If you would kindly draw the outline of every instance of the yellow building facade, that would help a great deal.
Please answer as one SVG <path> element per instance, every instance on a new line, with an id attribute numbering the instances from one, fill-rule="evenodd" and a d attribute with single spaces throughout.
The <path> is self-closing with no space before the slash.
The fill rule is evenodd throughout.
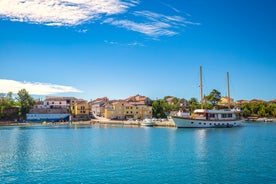
<path id="1" fill-rule="evenodd" d="M 219 106 L 228 106 L 228 97 L 221 97 L 220 101 L 218 103 Z M 233 105 L 234 103 L 234 102 L 233 98 L 230 98 L 230 104 Z"/>
<path id="2" fill-rule="evenodd" d="M 122 120 L 127 119 L 131 119 L 131 118 L 135 119 L 139 119 L 152 118 L 152 108 L 151 106 L 143 105 L 135 105 L 128 103 L 119 102 L 115 102 L 115 103 L 108 105 L 105 108 L 105 112 L 104 114 L 106 119 L 120 119 Z"/>
<path id="3" fill-rule="evenodd" d="M 85 101 L 80 101 L 75 103 L 70 106 L 71 113 L 73 120 L 74 118 L 77 119 L 88 119 L 89 117 L 90 112 L 90 108 L 89 104 Z"/>

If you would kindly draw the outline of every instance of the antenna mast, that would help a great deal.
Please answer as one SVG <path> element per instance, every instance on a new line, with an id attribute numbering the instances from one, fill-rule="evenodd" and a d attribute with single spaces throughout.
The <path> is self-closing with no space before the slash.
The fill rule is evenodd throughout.
<path id="1" fill-rule="evenodd" d="M 228 93 L 228 109 L 231 109 L 230 104 L 230 99 L 231 101 L 230 95 L 230 91 L 229 78 L 229 74 L 227 71 L 227 79 Z"/>
<path id="2" fill-rule="evenodd" d="M 203 109 L 203 98 L 202 85 L 202 66 L 200 66 L 200 97 L 201 109 Z"/>

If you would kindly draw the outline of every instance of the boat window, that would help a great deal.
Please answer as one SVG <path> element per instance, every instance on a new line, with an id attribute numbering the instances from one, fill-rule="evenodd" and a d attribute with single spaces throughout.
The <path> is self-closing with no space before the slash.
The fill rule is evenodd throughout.
<path id="1" fill-rule="evenodd" d="M 208 124 L 211 125 L 211 123 Z"/>
<path id="2" fill-rule="evenodd" d="M 198 123 L 201 124 L 201 122 Z"/>
<path id="3" fill-rule="evenodd" d="M 234 124 L 236 124 L 235 122 Z"/>
<path id="4" fill-rule="evenodd" d="M 206 125 L 206 123 L 203 124 Z"/>
<path id="5" fill-rule="evenodd" d="M 223 118 L 227 118 L 227 114 L 222 114 L 221 117 Z"/>
<path id="6" fill-rule="evenodd" d="M 192 125 L 194 122 L 191 122 Z"/>
<path id="7" fill-rule="evenodd" d="M 221 124 L 224 125 L 224 123 Z"/>
<path id="8" fill-rule="evenodd" d="M 214 118 L 215 118 L 215 114 L 209 114 L 209 117 Z"/>
<path id="9" fill-rule="evenodd" d="M 232 114 L 228 114 L 228 118 L 232 118 Z"/>

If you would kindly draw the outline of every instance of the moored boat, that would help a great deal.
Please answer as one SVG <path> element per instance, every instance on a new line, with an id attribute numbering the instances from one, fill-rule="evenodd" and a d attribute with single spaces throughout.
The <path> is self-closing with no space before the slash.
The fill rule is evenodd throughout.
<path id="1" fill-rule="evenodd" d="M 200 83 L 201 105 L 201 109 L 196 109 L 190 116 L 181 112 L 177 113 L 177 115 L 173 116 L 172 117 L 176 127 L 181 128 L 215 128 L 234 127 L 241 126 L 242 122 L 242 121 L 237 111 L 233 110 L 230 109 L 230 95 L 229 80 L 229 75 L 227 72 L 228 92 L 228 107 L 229 109 L 219 110 L 213 110 L 203 109 L 203 105 L 202 84 L 202 69 L 200 66 Z"/>
<path id="2" fill-rule="evenodd" d="M 141 123 L 140 125 L 143 126 L 154 126 L 154 122 L 150 119 L 144 119 Z"/>
<path id="3" fill-rule="evenodd" d="M 172 116 L 172 120 L 173 119 L 176 126 L 176 127 L 181 128 L 220 128 L 233 127 L 240 126 L 242 122 L 238 115 L 237 116 L 235 111 L 231 110 L 212 110 L 200 109 L 196 109 L 193 114 L 193 115 L 188 117 Z"/>

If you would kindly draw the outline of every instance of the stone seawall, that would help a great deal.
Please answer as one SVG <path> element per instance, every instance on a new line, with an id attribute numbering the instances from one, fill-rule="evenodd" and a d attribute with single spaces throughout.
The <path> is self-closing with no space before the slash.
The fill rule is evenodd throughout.
<path id="1" fill-rule="evenodd" d="M 135 125 L 140 126 L 142 122 L 143 121 L 128 121 L 112 120 L 102 120 L 94 119 L 90 121 L 92 122 L 90 123 L 97 124 L 113 124 L 130 125 Z M 173 120 L 169 119 L 171 120 L 165 121 L 156 121 L 154 122 L 154 126 L 167 127 L 175 127 L 175 125 L 173 121 Z"/>
<path id="2" fill-rule="evenodd" d="M 91 119 L 93 120 L 83 121 L 74 121 L 70 123 L 73 125 L 84 125 L 95 124 L 114 125 L 125 125 L 140 126 L 142 122 L 143 121 L 131 121 L 113 120 L 107 120 Z M 42 125 L 49 124 L 61 125 L 70 124 L 67 122 L 57 122 L 53 123 L 49 122 L 43 122 L 39 123 L 37 122 L 33 122 L 19 123 L 8 121 L 2 122 L 0 122 L 0 126 L 24 126 L 31 125 L 44 124 Z M 154 121 L 154 126 L 159 127 L 175 127 L 175 125 L 174 123 L 171 119 L 167 121 Z"/>

